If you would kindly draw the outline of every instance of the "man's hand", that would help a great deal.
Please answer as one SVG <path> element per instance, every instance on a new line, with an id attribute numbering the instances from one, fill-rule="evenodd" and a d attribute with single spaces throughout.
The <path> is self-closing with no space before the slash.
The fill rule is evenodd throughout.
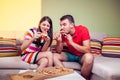
<path id="1" fill-rule="evenodd" d="M 70 44 L 73 42 L 72 37 L 70 34 L 66 34 L 65 36 L 68 40 Z"/>
<path id="2" fill-rule="evenodd" d="M 56 35 L 53 36 L 53 39 L 58 40 L 56 41 L 61 42 L 62 41 L 61 34 L 62 33 L 58 32 L 54 34 Z"/>
<path id="3" fill-rule="evenodd" d="M 56 51 L 57 53 L 61 53 L 61 52 L 63 48 L 62 41 L 62 37 L 60 32 L 59 32 L 55 33 L 55 34 L 53 38 L 54 39 L 57 41 L 56 47 Z"/>

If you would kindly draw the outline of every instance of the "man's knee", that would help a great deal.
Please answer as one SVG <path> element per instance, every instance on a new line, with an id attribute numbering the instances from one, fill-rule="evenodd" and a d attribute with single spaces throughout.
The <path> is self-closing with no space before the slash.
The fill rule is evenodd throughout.
<path id="1" fill-rule="evenodd" d="M 59 58 L 59 54 L 58 53 L 54 53 L 54 56 L 53 54 L 54 59 L 58 59 Z"/>
<path id="2" fill-rule="evenodd" d="M 94 56 L 90 53 L 86 53 L 84 56 L 84 60 L 83 61 L 88 64 L 92 64 L 94 59 Z"/>
<path id="3" fill-rule="evenodd" d="M 61 59 L 61 55 L 57 53 L 54 53 L 53 57 L 54 61 L 62 60 Z"/>

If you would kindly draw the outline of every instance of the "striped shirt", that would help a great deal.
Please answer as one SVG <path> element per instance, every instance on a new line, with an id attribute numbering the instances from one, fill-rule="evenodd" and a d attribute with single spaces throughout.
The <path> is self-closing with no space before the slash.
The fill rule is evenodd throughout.
<path id="1" fill-rule="evenodd" d="M 41 51 L 41 46 L 37 47 L 36 44 L 36 40 L 35 40 L 28 46 L 29 47 L 25 49 L 22 54 L 24 54 L 33 52 L 37 52 Z M 33 36 L 36 31 L 37 33 L 37 28 L 33 28 L 29 29 L 30 30 L 26 33 L 25 37 L 25 40 L 30 40 Z"/>

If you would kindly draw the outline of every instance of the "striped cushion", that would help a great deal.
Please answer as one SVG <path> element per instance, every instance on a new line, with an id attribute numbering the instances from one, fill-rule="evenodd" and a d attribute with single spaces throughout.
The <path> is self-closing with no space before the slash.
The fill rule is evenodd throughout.
<path id="1" fill-rule="evenodd" d="M 114 57 L 120 57 L 120 38 L 112 38 L 108 37 L 110 38 L 105 38 L 103 41 L 102 54 L 103 56 Z"/>
<path id="2" fill-rule="evenodd" d="M 91 43 L 90 41 L 91 45 L 91 53 L 93 54 L 97 54 L 97 55 L 101 54 L 102 42 L 96 39 L 91 39 Z"/>
<path id="3" fill-rule="evenodd" d="M 0 51 L 0 57 L 5 57 L 14 56 L 18 56 L 18 52 L 3 52 L 1 53 Z"/>
<path id="4" fill-rule="evenodd" d="M 10 38 L 0 38 L 0 57 L 10 56 L 14 56 L 18 55 L 16 44 L 16 39 Z"/>

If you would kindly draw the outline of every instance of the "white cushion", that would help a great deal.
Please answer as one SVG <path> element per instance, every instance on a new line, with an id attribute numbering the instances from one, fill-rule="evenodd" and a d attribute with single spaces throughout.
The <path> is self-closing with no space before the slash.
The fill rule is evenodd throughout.
<path id="1" fill-rule="evenodd" d="M 17 69 L 17 68 L 30 69 L 37 68 L 37 65 L 35 64 L 29 64 L 23 61 L 22 61 L 20 56 L 16 56 L 12 57 L 0 57 L 0 68 L 13 68 Z"/>
<path id="2" fill-rule="evenodd" d="M 79 63 L 75 62 L 63 62 L 63 65 L 67 68 L 69 68 L 79 70 L 81 69 L 81 65 Z"/>
<path id="3" fill-rule="evenodd" d="M 94 73 L 92 74 L 95 74 L 101 77 L 106 80 L 119 80 L 120 78 L 120 58 L 112 58 L 100 56 L 95 56 L 95 58 L 92 72 Z"/>
<path id="4" fill-rule="evenodd" d="M 100 41 L 102 41 L 104 38 L 108 37 L 107 33 L 101 32 L 90 32 L 90 35 L 91 39 L 96 39 Z"/>

